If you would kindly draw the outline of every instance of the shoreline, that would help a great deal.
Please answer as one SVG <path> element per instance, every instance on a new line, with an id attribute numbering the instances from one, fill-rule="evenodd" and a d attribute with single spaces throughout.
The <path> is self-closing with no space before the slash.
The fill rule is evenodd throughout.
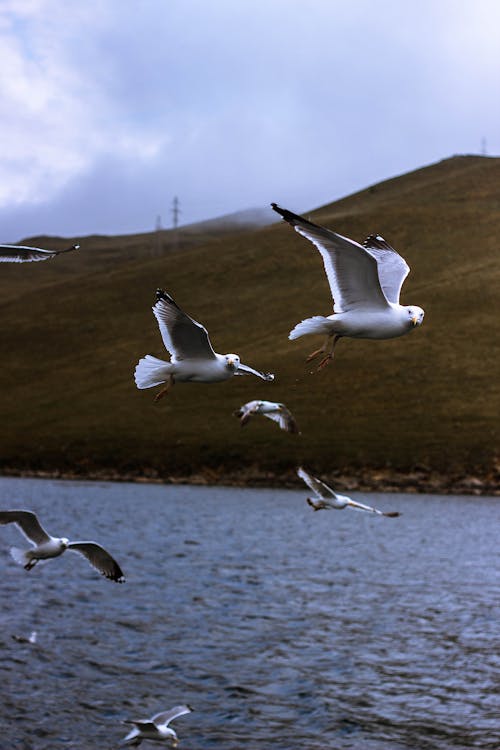
<path id="1" fill-rule="evenodd" d="M 301 489 L 303 485 L 294 472 L 276 472 L 263 470 L 255 467 L 236 472 L 223 469 L 203 468 L 190 474 L 163 474 L 153 469 L 129 472 L 122 472 L 112 469 L 100 469 L 81 471 L 16 469 L 12 467 L 6 467 L 0 471 L 0 477 L 11 478 L 31 478 L 74 481 L 128 482 L 142 484 L 196 485 L 200 486 L 219 485 L 239 487 L 280 489 Z M 446 474 L 423 469 L 404 472 L 383 468 L 351 472 L 344 470 L 320 475 L 338 491 L 393 493 L 489 496 L 500 496 L 500 471 L 494 470 L 484 475 L 476 473 Z"/>

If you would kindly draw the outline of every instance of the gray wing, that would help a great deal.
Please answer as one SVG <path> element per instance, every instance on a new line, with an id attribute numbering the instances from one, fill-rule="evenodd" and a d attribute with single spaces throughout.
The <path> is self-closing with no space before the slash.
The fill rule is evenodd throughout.
<path id="1" fill-rule="evenodd" d="M 302 217 L 272 203 L 272 208 L 277 212 L 303 236 L 312 242 L 321 254 L 334 303 L 334 312 L 338 313 L 352 310 L 373 309 L 387 309 L 388 303 L 380 285 L 376 259 L 359 243 L 309 221 Z"/>
<path id="2" fill-rule="evenodd" d="M 0 511 L 0 524 L 5 525 L 11 523 L 15 523 L 28 540 L 37 545 L 50 541 L 51 537 L 43 528 L 34 512 L 23 510 L 8 510 L 6 511 Z"/>
<path id="3" fill-rule="evenodd" d="M 378 274 L 381 286 L 387 300 L 395 304 L 399 303 L 400 292 L 405 279 L 410 272 L 410 268 L 404 259 L 379 235 L 370 235 L 363 243 L 367 251 L 376 259 L 378 268 Z"/>
<path id="4" fill-rule="evenodd" d="M 286 407 L 282 406 L 275 412 L 264 412 L 262 415 L 278 423 L 280 428 L 285 431 L 296 435 L 299 432 L 297 424 L 292 414 Z"/>
<path id="5" fill-rule="evenodd" d="M 297 474 L 318 497 L 325 500 L 337 497 L 335 492 L 320 480 L 306 472 L 301 466 L 297 471 Z"/>
<path id="6" fill-rule="evenodd" d="M 94 542 L 90 541 L 69 542 L 68 549 L 79 553 L 83 555 L 93 567 L 110 580 L 121 583 L 125 581 L 124 575 L 120 567 L 113 557 L 102 547 Z"/>
<path id="7" fill-rule="evenodd" d="M 0 246 L 0 262 L 20 262 L 40 261 L 49 259 L 63 253 L 78 249 L 80 245 L 74 245 L 63 250 L 55 251 L 26 246 L 4 244 Z"/>
<path id="8" fill-rule="evenodd" d="M 273 381 L 275 376 L 271 373 L 263 373 L 252 368 L 240 362 L 237 369 L 234 374 L 237 375 L 243 375 L 252 374 L 268 382 Z"/>
<path id="9" fill-rule="evenodd" d="M 152 717 L 150 721 L 154 722 L 157 726 L 162 725 L 168 725 L 171 721 L 180 716 L 191 712 L 194 710 L 188 705 L 178 705 L 167 711 L 159 713 Z"/>
<path id="10" fill-rule="evenodd" d="M 189 359 L 215 359 L 215 353 L 211 345 L 207 331 L 202 325 L 191 318 L 180 309 L 171 296 L 159 288 L 156 292 L 157 301 L 153 307 L 153 312 L 158 322 L 163 342 L 167 350 L 176 360 Z"/>
<path id="11" fill-rule="evenodd" d="M 347 506 L 355 510 L 362 511 L 370 512 L 388 517 L 397 517 L 400 515 L 399 512 L 384 512 L 371 506 L 369 506 L 353 500 L 349 498 Z"/>
<path id="12" fill-rule="evenodd" d="M 248 402 L 243 405 L 232 414 L 240 419 L 240 423 L 242 427 L 246 425 L 250 419 L 253 414 L 255 414 L 257 407 L 260 402 L 257 399 L 252 401 Z"/>

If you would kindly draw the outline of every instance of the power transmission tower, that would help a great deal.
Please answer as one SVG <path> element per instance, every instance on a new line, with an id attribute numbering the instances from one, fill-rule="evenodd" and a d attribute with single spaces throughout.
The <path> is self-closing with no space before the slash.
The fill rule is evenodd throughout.
<path id="1" fill-rule="evenodd" d="M 481 154 L 484 156 L 488 155 L 487 154 L 487 144 L 486 137 L 483 136 L 481 140 Z"/>
<path id="2" fill-rule="evenodd" d="M 181 211 L 179 207 L 179 200 L 177 196 L 175 196 L 173 200 L 173 204 L 171 210 L 173 218 L 173 227 L 175 231 L 178 227 L 178 221 L 179 215 Z"/>
<path id="3" fill-rule="evenodd" d="M 173 200 L 171 212 L 172 212 L 173 222 L 173 246 L 175 250 L 178 248 L 179 241 L 178 230 L 178 225 L 179 215 L 181 211 L 179 207 L 179 200 L 176 195 Z"/>

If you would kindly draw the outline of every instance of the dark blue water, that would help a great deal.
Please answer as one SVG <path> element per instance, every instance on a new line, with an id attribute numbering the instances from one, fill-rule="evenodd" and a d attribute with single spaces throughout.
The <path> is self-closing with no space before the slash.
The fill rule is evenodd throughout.
<path id="1" fill-rule="evenodd" d="M 128 581 L 120 586 L 101 577 L 79 556 L 71 553 L 26 572 L 9 558 L 8 547 L 26 543 L 15 527 L 0 527 L 0 674 L 1 750 L 114 749 L 128 730 L 119 723 L 126 718 L 144 718 L 178 703 L 189 702 L 196 711 L 175 721 L 183 750 L 295 750 L 353 749 L 371 750 L 500 748 L 499 549 L 499 499 L 390 495 L 354 495 L 387 510 L 401 510 L 400 519 L 379 518 L 349 511 L 313 512 L 305 503 L 307 492 L 1 479 L 0 508 L 33 508 L 52 534 L 99 541 L 120 561 Z M 35 646 L 17 643 L 11 635 L 28 635 L 34 629 L 39 634 Z"/>

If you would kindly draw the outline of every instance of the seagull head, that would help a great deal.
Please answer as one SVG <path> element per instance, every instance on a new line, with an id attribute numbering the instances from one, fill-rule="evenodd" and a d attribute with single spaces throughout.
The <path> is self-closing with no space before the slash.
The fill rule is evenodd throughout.
<path id="1" fill-rule="evenodd" d="M 419 326 L 422 324 L 425 314 L 423 309 L 417 306 L 408 306 L 406 308 L 409 318 L 410 322 L 413 327 Z"/>
<path id="2" fill-rule="evenodd" d="M 61 547 L 61 548 L 66 549 L 68 548 L 70 541 L 69 543 L 69 539 L 65 538 L 60 538 L 59 542 Z"/>
<path id="3" fill-rule="evenodd" d="M 240 364 L 240 357 L 236 354 L 225 354 L 226 363 L 226 367 L 232 371 L 236 371 Z"/>

